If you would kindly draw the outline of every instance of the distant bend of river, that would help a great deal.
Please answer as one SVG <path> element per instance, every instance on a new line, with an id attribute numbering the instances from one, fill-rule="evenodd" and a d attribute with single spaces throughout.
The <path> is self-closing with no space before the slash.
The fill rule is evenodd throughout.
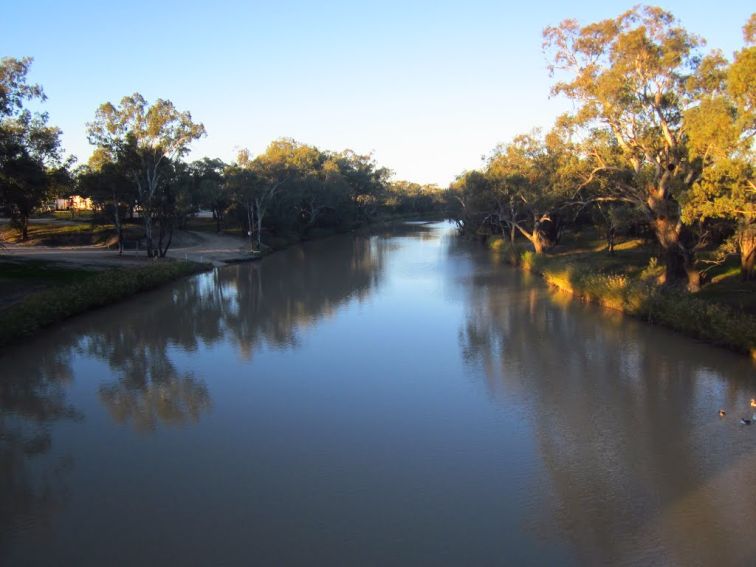
<path id="1" fill-rule="evenodd" d="M 0 563 L 4 565 L 405 565 L 595 564 L 600 565 L 756 565 L 756 426 L 739 425 L 756 390 L 754 366 L 745 358 L 559 295 L 534 278 L 505 266 L 486 249 L 459 239 L 449 223 L 409 223 L 366 235 L 343 235 L 293 247 L 256 263 L 221 268 L 71 320 L 0 355 Z"/>

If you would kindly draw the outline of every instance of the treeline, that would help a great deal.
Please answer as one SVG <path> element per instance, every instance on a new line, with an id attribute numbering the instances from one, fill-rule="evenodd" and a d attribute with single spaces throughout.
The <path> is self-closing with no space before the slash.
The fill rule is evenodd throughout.
<path id="1" fill-rule="evenodd" d="M 756 194 L 753 141 L 756 128 L 756 13 L 744 27 L 745 46 L 730 61 L 719 51 L 702 54 L 703 40 L 683 29 L 670 13 L 654 7 L 635 7 L 616 18 L 582 26 L 570 19 L 544 31 L 544 46 L 555 81 L 551 94 L 565 96 L 573 102 L 574 112 L 561 116 L 549 132 L 532 131 L 494 149 L 480 170 L 464 172 L 451 186 L 449 197 L 456 205 L 456 216 L 466 233 L 503 235 L 511 244 L 524 237 L 537 255 L 558 244 L 567 227 L 594 226 L 605 235 L 610 254 L 620 234 L 646 235 L 658 244 L 666 284 L 698 289 L 705 269 L 733 254 L 739 255 L 743 278 L 753 280 L 756 255 Z M 700 250 L 710 250 L 705 264 L 701 262 Z"/>
<path id="2" fill-rule="evenodd" d="M 24 107 L 27 100 L 44 100 L 42 87 L 25 82 L 31 60 L 4 58 L 0 64 L 0 192 L 2 204 L 26 240 L 29 218 L 56 196 L 76 194 L 91 198 L 100 214 L 105 214 L 116 230 L 119 252 L 123 252 L 126 223 L 137 218 L 143 227 L 144 246 L 149 257 L 163 257 L 170 247 L 175 228 L 184 228 L 188 220 L 202 210 L 211 211 L 218 232 L 228 227 L 241 228 L 253 247 L 264 248 L 266 239 L 278 236 L 301 237 L 318 230 L 342 230 L 365 224 L 385 216 L 438 214 L 445 208 L 444 194 L 438 187 L 391 180 L 392 171 L 377 165 L 372 157 L 347 150 L 339 152 L 326 151 L 289 139 L 274 140 L 262 154 L 253 157 L 248 150 L 240 150 L 234 163 L 208 158 L 189 163 L 184 159 L 192 142 L 207 134 L 203 125 L 193 121 L 190 113 L 177 110 L 170 101 L 160 99 L 151 104 L 138 93 L 123 98 L 117 106 L 108 102 L 98 107 L 93 121 L 87 124 L 88 139 L 95 149 L 87 164 L 74 168 L 74 159 L 62 160 L 59 129 L 47 125 L 47 114 L 34 114 Z"/>

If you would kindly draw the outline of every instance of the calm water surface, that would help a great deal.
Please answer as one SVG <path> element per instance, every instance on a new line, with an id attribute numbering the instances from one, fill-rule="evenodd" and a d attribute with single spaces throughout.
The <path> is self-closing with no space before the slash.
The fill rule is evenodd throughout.
<path id="1" fill-rule="evenodd" d="M 756 428 L 737 425 L 756 393 L 754 366 L 745 358 L 556 295 L 537 281 L 498 263 L 485 249 L 457 240 L 449 224 L 417 225 L 389 229 L 371 236 L 341 236 L 296 247 L 256 263 L 224 268 L 73 320 L 0 357 L 0 565 L 188 565 L 259 564 L 268 565 L 521 564 L 756 565 Z"/>

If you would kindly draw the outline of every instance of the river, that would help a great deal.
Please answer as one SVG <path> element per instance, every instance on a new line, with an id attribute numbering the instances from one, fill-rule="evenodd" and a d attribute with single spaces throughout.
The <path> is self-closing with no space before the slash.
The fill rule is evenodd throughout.
<path id="1" fill-rule="evenodd" d="M 535 564 L 754 565 L 756 556 L 756 427 L 739 424 L 756 392 L 755 368 L 748 359 L 596 307 L 580 304 L 546 288 L 538 278 L 511 269 L 482 247 L 456 238 L 452 225 L 411 223 L 365 235 L 344 235 L 292 247 L 255 263 L 225 267 L 70 320 L 0 355 L 0 565 L 393 565 L 400 564 L 467 565 Z"/>

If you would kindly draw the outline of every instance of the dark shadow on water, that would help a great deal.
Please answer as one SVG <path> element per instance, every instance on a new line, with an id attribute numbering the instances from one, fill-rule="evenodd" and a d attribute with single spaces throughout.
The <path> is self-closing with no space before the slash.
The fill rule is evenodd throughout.
<path id="1" fill-rule="evenodd" d="M 9 543 L 29 530 L 44 528 L 53 512 L 65 503 L 66 472 L 72 464 L 71 456 L 55 456 L 47 459 L 52 447 L 51 429 L 58 423 L 80 421 L 84 416 L 67 400 L 66 387 L 71 377 L 67 351 L 39 354 L 20 347 L 16 354 L 16 365 L 12 368 L 5 364 L 0 384 L 0 563 L 2 563 Z"/>

